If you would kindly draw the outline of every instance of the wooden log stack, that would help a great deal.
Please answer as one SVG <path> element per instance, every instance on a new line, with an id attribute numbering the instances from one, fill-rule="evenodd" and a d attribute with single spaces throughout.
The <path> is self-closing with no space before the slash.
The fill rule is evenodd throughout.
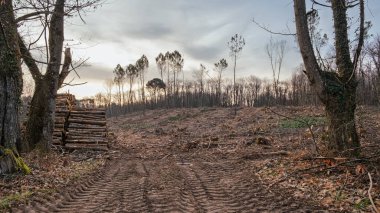
<path id="1" fill-rule="evenodd" d="M 101 150 L 108 150 L 108 136 L 106 122 L 105 109 L 101 108 L 80 108 L 76 106 L 75 96 L 68 94 L 58 94 L 57 97 L 56 112 L 55 129 L 53 135 L 53 144 L 62 146 L 67 149 L 78 149 Z"/>
<path id="2" fill-rule="evenodd" d="M 83 149 L 104 150 L 108 150 L 108 137 L 106 124 L 105 109 L 94 108 L 88 109 L 83 109 L 78 108 L 71 111 L 68 120 L 68 126 L 66 134 L 65 144 L 65 148 L 72 149 Z"/>

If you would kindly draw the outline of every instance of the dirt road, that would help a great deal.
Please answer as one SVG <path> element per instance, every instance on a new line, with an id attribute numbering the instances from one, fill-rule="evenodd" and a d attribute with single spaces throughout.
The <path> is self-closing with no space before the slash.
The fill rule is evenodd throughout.
<path id="1" fill-rule="evenodd" d="M 210 162 L 199 160 L 189 161 L 185 159 L 166 159 L 159 161 L 152 161 L 123 158 L 111 160 L 105 170 L 92 179 L 70 190 L 45 199 L 40 199 L 24 209 L 23 212 L 305 212 L 316 208 L 307 205 L 301 201 L 296 201 L 290 197 L 280 194 L 277 190 L 270 192 L 260 181 L 250 175 L 250 179 L 244 178 L 242 171 L 236 171 L 235 167 L 239 162 L 224 161 Z"/>
<path id="2" fill-rule="evenodd" d="M 324 212 L 313 200 L 296 198 L 292 196 L 287 189 L 262 181 L 257 174 L 261 167 L 254 158 L 249 159 L 243 158 L 241 153 L 236 154 L 237 146 L 236 137 L 229 140 L 231 133 L 226 136 L 226 141 L 218 140 L 219 146 L 213 148 L 212 138 L 223 133 L 226 128 L 224 123 L 216 121 L 214 122 L 222 127 L 220 131 L 212 130 L 215 136 L 205 137 L 200 137 L 195 129 L 209 129 L 216 125 L 203 122 L 196 122 L 199 124 L 210 125 L 210 127 L 197 126 L 192 123 L 185 123 L 187 119 L 179 124 L 176 116 L 163 119 L 148 115 L 146 117 L 136 116 L 111 120 L 110 125 L 117 138 L 116 144 L 104 169 L 80 184 L 63 190 L 49 197 L 36 199 L 28 206 L 15 210 L 15 212 L 223 212 Z M 243 147 L 244 152 L 249 152 L 251 156 L 254 151 L 260 149 L 262 145 Z M 194 138 L 205 138 L 206 144 L 200 140 L 196 148 L 192 147 Z M 264 160 L 266 167 L 270 167 L 271 160 Z M 191 116 L 197 118 L 198 112 Z M 226 116 L 219 112 L 217 116 Z M 150 116 L 151 121 L 145 120 Z"/>

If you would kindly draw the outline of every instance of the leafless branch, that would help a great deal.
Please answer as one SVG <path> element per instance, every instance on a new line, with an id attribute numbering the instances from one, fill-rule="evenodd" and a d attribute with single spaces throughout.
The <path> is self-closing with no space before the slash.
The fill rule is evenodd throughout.
<path id="1" fill-rule="evenodd" d="M 76 79 L 74 78 L 67 83 L 63 83 L 61 87 L 62 88 L 66 86 L 77 86 L 86 84 L 89 82 L 85 82 L 73 84 L 71 83 Z"/>
<path id="2" fill-rule="evenodd" d="M 47 15 L 52 14 L 52 11 L 38 11 L 34 12 L 31 13 L 27 14 L 26 14 L 17 18 L 16 17 L 16 21 L 17 23 L 22 21 L 29 20 L 31 18 L 35 19 L 36 18 L 40 18 L 40 15 Z"/>
<path id="3" fill-rule="evenodd" d="M 364 14 L 364 0 L 360 0 L 360 19 L 359 34 L 357 47 L 355 52 L 353 64 L 354 66 L 351 76 L 347 82 L 347 83 L 351 80 L 354 75 L 357 68 L 358 63 L 361 52 L 364 42 L 364 35 L 365 31 L 364 20 L 365 19 Z"/>
<path id="4" fill-rule="evenodd" d="M 331 5 L 324 4 L 319 2 L 315 0 L 312 0 L 312 3 L 323 7 L 327 7 L 331 8 Z"/>
<path id="5" fill-rule="evenodd" d="M 272 34 L 278 35 L 291 36 L 296 36 L 296 33 L 288 33 L 276 32 L 271 30 L 267 27 L 263 25 L 262 25 L 259 23 L 254 19 L 252 19 L 253 23 L 254 23 L 260 28 Z"/>

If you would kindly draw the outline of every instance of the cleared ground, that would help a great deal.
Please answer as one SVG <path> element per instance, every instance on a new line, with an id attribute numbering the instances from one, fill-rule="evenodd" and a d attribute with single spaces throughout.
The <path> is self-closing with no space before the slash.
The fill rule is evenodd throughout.
<path id="1" fill-rule="evenodd" d="M 309 156 L 313 148 L 313 141 L 305 126 L 297 122 L 289 121 L 267 109 L 240 109 L 236 117 L 231 109 L 205 109 L 162 110 L 146 111 L 145 116 L 141 112 L 110 119 L 109 125 L 116 138 L 104 169 L 78 184 L 43 198 L 35 198 L 28 206 L 15 209 L 16 211 L 33 212 L 182 212 L 307 212 L 362 211 L 369 210 L 369 205 L 357 210 L 355 204 L 343 199 L 338 204 L 334 200 L 327 203 L 341 185 L 339 180 L 346 176 L 346 183 L 357 183 L 350 190 L 362 187 L 356 180 L 355 174 L 348 176 L 340 171 L 336 171 L 335 175 L 318 174 L 293 176 L 292 172 L 303 167 L 308 169 L 313 163 L 301 163 L 300 159 Z M 317 135 L 322 131 L 323 111 L 312 108 L 291 108 L 276 112 L 312 122 Z M 331 183 L 335 183 L 334 187 L 326 188 Z M 328 189 L 330 194 L 323 194 Z M 341 193 L 347 193 L 342 188 Z"/>

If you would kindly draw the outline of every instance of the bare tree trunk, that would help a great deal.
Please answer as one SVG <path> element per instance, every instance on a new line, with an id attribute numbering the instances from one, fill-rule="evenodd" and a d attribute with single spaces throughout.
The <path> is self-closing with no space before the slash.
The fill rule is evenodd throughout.
<path id="1" fill-rule="evenodd" d="M 14 150 L 16 150 L 16 145 L 20 145 L 21 142 L 20 137 L 19 115 L 20 99 L 22 91 L 22 76 L 20 58 L 20 52 L 18 43 L 17 28 L 13 11 L 12 0 L 5 0 L 0 5 L 0 146 Z"/>

